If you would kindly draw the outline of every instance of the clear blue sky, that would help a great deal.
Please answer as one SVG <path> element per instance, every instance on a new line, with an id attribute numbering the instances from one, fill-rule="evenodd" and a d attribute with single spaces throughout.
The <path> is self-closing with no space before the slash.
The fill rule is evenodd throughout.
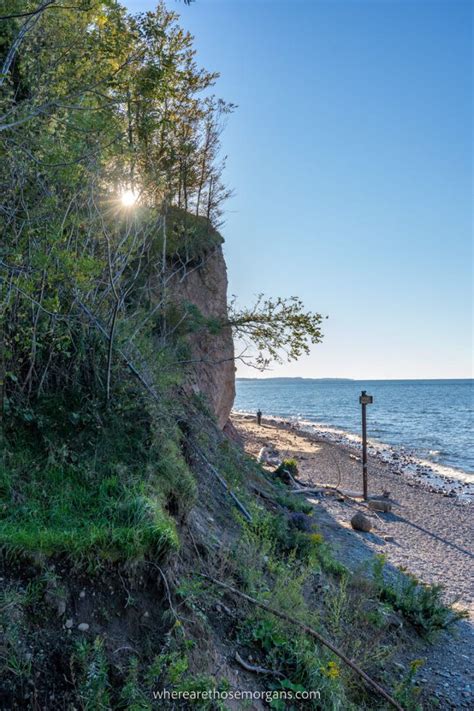
<path id="1" fill-rule="evenodd" d="M 167 6 L 181 12 L 181 24 L 194 35 L 200 64 L 221 74 L 215 93 L 239 105 L 222 139 L 228 158 L 227 180 L 237 193 L 229 203 L 224 230 L 231 291 L 244 303 L 250 303 L 256 293 L 302 297 L 307 307 L 327 314 L 324 343 L 296 364 L 275 367 L 271 374 L 310 377 L 411 378 L 472 377 L 472 3 L 453 0 L 199 0 L 190 6 L 168 1 Z M 126 0 L 131 11 L 153 8 L 152 0 Z M 256 375 L 240 368 L 240 375 Z"/>

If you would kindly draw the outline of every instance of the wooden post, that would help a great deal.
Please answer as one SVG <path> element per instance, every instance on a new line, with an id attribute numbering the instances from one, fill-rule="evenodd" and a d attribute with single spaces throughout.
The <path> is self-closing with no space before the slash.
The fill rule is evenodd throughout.
<path id="1" fill-rule="evenodd" d="M 366 391 L 361 391 L 361 395 L 359 399 L 362 409 L 362 453 L 363 475 L 363 496 L 364 500 L 368 500 L 368 485 L 367 462 L 367 432 L 366 409 L 367 404 L 372 404 L 373 400 L 373 396 L 367 395 Z"/>

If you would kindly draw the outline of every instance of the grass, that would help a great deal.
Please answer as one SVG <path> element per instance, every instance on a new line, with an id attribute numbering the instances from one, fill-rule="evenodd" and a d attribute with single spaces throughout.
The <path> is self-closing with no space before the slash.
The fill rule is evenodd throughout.
<path id="1" fill-rule="evenodd" d="M 8 554 L 24 554 L 44 556 L 66 555 L 75 561 L 97 560 L 120 561 L 141 558 L 148 554 L 157 556 L 177 547 L 177 536 L 174 524 L 163 508 L 158 498 L 148 495 L 144 483 L 124 482 L 115 474 L 98 481 L 94 473 L 77 466 L 50 465 L 40 471 L 23 471 L 21 480 L 4 466 L 0 471 L 0 486 L 3 503 L 0 513 L 0 547 Z"/>
<path id="2" fill-rule="evenodd" d="M 170 427 L 166 432 L 153 430 L 133 412 L 125 419 L 121 413 L 111 412 L 109 426 L 98 431 L 83 429 L 75 449 L 73 441 L 55 446 L 49 439 L 47 446 L 39 436 L 24 437 L 7 443 L 0 461 L 0 550 L 10 557 L 22 556 L 39 561 L 49 557 L 64 556 L 73 563 L 93 571 L 113 562 L 137 561 L 146 557 L 159 558 L 178 549 L 178 536 L 173 516 L 180 515 L 189 507 L 195 495 L 195 483 L 179 449 L 179 431 Z"/>

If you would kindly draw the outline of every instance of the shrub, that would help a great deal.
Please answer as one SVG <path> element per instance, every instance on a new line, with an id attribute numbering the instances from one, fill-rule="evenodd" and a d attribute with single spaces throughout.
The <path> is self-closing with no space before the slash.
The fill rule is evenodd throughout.
<path id="1" fill-rule="evenodd" d="M 275 471 L 274 475 L 282 481 L 288 485 L 291 481 L 291 477 L 293 478 L 297 476 L 298 472 L 297 462 L 293 459 L 284 459 Z"/>
<path id="2" fill-rule="evenodd" d="M 392 583 L 384 578 L 385 557 L 381 555 L 376 557 L 373 568 L 374 580 L 379 597 L 383 601 L 389 603 L 393 608 L 401 613 L 423 635 L 430 637 L 438 630 L 446 628 L 458 620 L 467 616 L 465 612 L 455 610 L 444 603 L 442 598 L 443 588 L 439 585 L 430 586 L 419 581 L 412 575 L 407 573 L 400 573 Z"/>

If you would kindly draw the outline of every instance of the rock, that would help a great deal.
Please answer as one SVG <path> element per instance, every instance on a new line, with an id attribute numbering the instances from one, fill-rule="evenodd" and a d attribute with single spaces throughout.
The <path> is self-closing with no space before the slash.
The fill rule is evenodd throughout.
<path id="1" fill-rule="evenodd" d="M 358 512 L 351 518 L 351 525 L 353 529 L 365 532 L 371 531 L 372 527 L 372 523 L 369 518 L 360 512 Z"/>
<path id="2" fill-rule="evenodd" d="M 66 629 L 71 629 L 73 625 L 73 620 L 74 619 L 70 618 L 65 621 L 65 625 Z"/>
<path id="3" fill-rule="evenodd" d="M 244 441 L 242 437 L 231 421 L 232 420 L 228 420 L 225 425 L 223 429 L 224 434 L 232 441 L 238 446 L 242 449 L 244 448 Z"/>
<path id="4" fill-rule="evenodd" d="M 77 628 L 79 631 L 84 632 L 88 631 L 89 629 L 89 624 L 85 623 L 80 623 Z"/>
<path id="5" fill-rule="evenodd" d="M 388 501 L 376 500 L 371 500 L 368 504 L 369 509 L 377 511 L 390 512 L 392 508 L 392 504 Z"/>
<path id="6" fill-rule="evenodd" d="M 85 598 L 86 594 L 85 590 L 82 590 L 79 595 L 80 599 Z"/>

